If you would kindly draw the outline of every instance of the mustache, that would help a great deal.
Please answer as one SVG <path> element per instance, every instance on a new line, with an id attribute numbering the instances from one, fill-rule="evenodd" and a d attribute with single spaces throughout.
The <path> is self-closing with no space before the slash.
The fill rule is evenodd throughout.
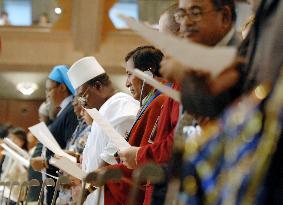
<path id="1" fill-rule="evenodd" d="M 196 27 L 181 27 L 180 30 L 180 32 L 184 33 L 187 32 L 197 32 L 200 30 Z"/>

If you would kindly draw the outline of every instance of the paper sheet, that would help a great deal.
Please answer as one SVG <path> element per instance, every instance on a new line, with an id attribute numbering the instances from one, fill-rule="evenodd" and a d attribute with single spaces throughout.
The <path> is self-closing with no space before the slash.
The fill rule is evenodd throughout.
<path id="1" fill-rule="evenodd" d="M 26 159 L 30 160 L 29 159 L 30 157 L 28 153 L 29 152 L 27 152 L 14 143 L 13 141 L 8 138 L 4 138 L 3 142 L 9 146 L 9 147 L 13 149 L 19 154 Z"/>
<path id="2" fill-rule="evenodd" d="M 143 72 L 137 69 L 133 69 L 135 70 L 131 70 L 134 75 L 141 79 L 146 81 L 146 83 L 150 84 L 152 86 L 157 89 L 161 92 L 175 100 L 175 101 L 180 102 L 181 102 L 181 96 L 180 92 L 173 89 L 165 85 L 164 85 L 150 76 L 149 76 Z"/>
<path id="3" fill-rule="evenodd" d="M 97 109 L 93 108 L 94 109 L 85 109 L 87 112 L 99 126 L 105 133 L 108 137 L 109 135 L 109 140 L 122 151 L 130 147 L 131 145 L 111 126 L 109 122 L 103 118 L 103 116 L 99 113 Z"/>
<path id="4" fill-rule="evenodd" d="M 11 148 L 7 145 L 4 143 L 1 144 L 1 145 L 5 150 L 8 154 L 10 156 L 15 160 L 17 161 L 24 166 L 28 168 L 30 164 L 29 160 L 26 159 Z"/>
<path id="5" fill-rule="evenodd" d="M 130 17 L 119 15 L 120 18 L 133 30 L 139 35 L 157 47 L 163 50 L 167 54 L 184 65 L 192 69 L 196 70 L 200 70 L 210 72 L 212 77 L 216 76 L 220 73 L 226 68 L 233 63 L 236 58 L 237 52 L 237 47 L 210 47 L 195 43 L 186 39 L 182 39 L 166 33 L 162 33 L 156 30 L 150 28 Z"/>
<path id="6" fill-rule="evenodd" d="M 49 130 L 45 123 L 42 122 L 40 123 L 28 128 L 35 137 L 45 146 L 55 154 L 59 156 L 63 156 L 74 162 L 76 162 L 76 158 L 70 155 L 63 151 L 57 142 L 52 134 Z"/>
<path id="7" fill-rule="evenodd" d="M 49 163 L 53 165 L 62 170 L 70 175 L 79 179 L 82 180 L 86 177 L 87 173 L 82 170 L 77 164 L 64 157 L 59 158 L 61 159 L 53 158 L 52 157 L 49 161 Z"/>

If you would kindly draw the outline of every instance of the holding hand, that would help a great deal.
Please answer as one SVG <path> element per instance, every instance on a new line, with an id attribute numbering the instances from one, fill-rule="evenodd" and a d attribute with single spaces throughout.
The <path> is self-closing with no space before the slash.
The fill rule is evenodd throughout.
<path id="1" fill-rule="evenodd" d="M 31 158 L 30 163 L 31 167 L 36 171 L 40 171 L 48 167 L 46 160 L 42 157 L 33 157 L 35 158 Z"/>
<path id="2" fill-rule="evenodd" d="M 126 167 L 130 169 L 134 169 L 137 168 L 137 161 L 136 159 L 139 148 L 140 147 L 135 147 L 133 146 L 129 148 L 128 149 L 123 151 L 119 151 L 118 154 L 120 158 L 120 159 Z"/>

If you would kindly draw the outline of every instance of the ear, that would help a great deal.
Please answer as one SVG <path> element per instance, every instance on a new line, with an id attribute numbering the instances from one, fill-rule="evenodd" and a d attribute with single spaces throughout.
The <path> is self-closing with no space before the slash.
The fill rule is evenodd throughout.
<path id="1" fill-rule="evenodd" d="M 65 84 L 62 83 L 59 85 L 60 91 L 64 92 L 67 91 L 67 88 Z"/>
<path id="2" fill-rule="evenodd" d="M 230 7 L 228 6 L 224 6 L 222 10 L 222 18 L 223 26 L 226 28 L 230 27 L 232 24 L 232 12 Z"/>
<path id="3" fill-rule="evenodd" d="M 95 88 L 99 91 L 101 91 L 103 88 L 103 86 L 101 82 L 97 81 L 96 81 L 94 85 Z"/>

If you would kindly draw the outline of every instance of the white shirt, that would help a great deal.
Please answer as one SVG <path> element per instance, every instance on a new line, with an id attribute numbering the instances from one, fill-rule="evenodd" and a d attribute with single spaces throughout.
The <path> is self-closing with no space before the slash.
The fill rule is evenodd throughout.
<path id="1" fill-rule="evenodd" d="M 139 109 L 139 105 L 138 101 L 134 100 L 130 95 L 123 93 L 119 92 L 111 97 L 103 104 L 99 110 L 99 112 L 113 127 L 117 132 L 123 136 L 125 136 L 125 134 L 131 127 L 136 117 L 137 113 Z M 85 148 L 83 152 L 82 168 L 86 173 L 91 172 L 99 168 L 103 161 L 100 155 L 106 151 L 108 147 L 113 147 L 113 144 L 111 144 L 109 138 L 97 124 L 93 122 L 90 135 L 87 140 Z M 92 205 L 97 203 L 99 188 L 88 196 L 84 204 L 87 205 Z M 104 201 L 103 186 L 101 196 L 100 205 L 104 205 Z"/>

